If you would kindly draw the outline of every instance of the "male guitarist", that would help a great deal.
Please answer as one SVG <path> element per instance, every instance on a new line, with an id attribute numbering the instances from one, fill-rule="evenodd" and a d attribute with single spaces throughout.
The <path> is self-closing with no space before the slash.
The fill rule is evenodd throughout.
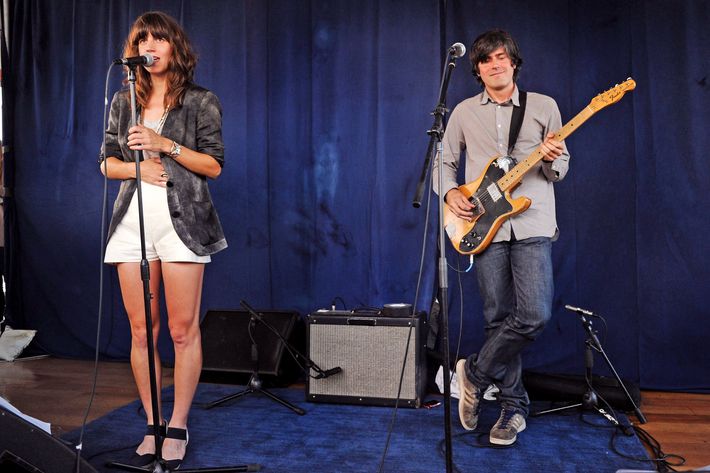
<path id="1" fill-rule="evenodd" d="M 466 154 L 466 182 L 474 181 L 482 174 L 493 157 L 510 155 L 520 162 L 539 147 L 545 157 L 524 178 L 512 196 L 528 196 L 533 202 L 526 211 L 505 221 L 489 245 L 476 259 L 476 271 L 486 325 L 486 340 L 479 353 L 458 361 L 456 371 L 460 389 L 459 414 L 463 427 L 468 430 L 476 429 L 483 391 L 492 383 L 501 389 L 498 398 L 503 406 L 500 416 L 490 432 L 490 443 L 508 446 L 516 441 L 518 433 L 524 430 L 529 409 L 529 398 L 521 380 L 521 351 L 540 334 L 551 315 L 553 284 L 551 244 L 557 235 L 553 182 L 561 181 L 568 169 L 569 155 L 563 142 L 553 139 L 553 131 L 561 129 L 561 117 L 556 103 L 552 98 L 539 94 L 520 92 L 515 83 L 523 63 L 517 44 L 506 31 L 494 30 L 482 34 L 473 43 L 470 54 L 474 75 L 484 88 L 483 92 L 458 104 L 451 114 L 443 140 L 443 190 L 447 205 L 457 217 L 471 221 L 477 208 L 457 187 L 456 177 L 462 151 Z M 509 135 L 514 109 L 523 116 L 517 137 Z M 438 171 L 437 167 L 432 181 L 438 185 Z"/>

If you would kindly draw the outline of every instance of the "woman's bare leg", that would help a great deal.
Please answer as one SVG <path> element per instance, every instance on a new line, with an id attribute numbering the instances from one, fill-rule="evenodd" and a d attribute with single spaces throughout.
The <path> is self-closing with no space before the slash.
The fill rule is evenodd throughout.
<path id="1" fill-rule="evenodd" d="M 204 263 L 162 263 L 162 268 L 168 317 L 168 323 L 175 350 L 174 384 L 175 394 L 174 409 L 168 426 L 183 429 L 187 427 L 189 412 L 202 368 L 202 352 L 199 319 Z M 163 459 L 170 460 L 184 457 L 186 444 L 183 440 L 166 439 L 163 448 Z"/>
<path id="2" fill-rule="evenodd" d="M 131 351 L 131 365 L 141 401 L 147 416 L 147 424 L 152 424 L 152 409 L 148 363 L 147 340 L 143 283 L 140 272 L 140 263 L 121 263 L 117 265 L 121 290 L 125 308 L 130 322 L 132 340 Z M 161 367 L 159 355 L 157 349 L 157 343 L 160 326 L 159 297 L 159 291 L 161 279 L 161 266 L 159 260 L 149 261 L 150 274 L 151 310 L 157 386 L 159 397 L 161 390 Z M 154 436 L 145 436 L 143 441 L 137 450 L 137 454 L 155 453 Z M 160 399 L 158 405 L 160 410 Z"/>

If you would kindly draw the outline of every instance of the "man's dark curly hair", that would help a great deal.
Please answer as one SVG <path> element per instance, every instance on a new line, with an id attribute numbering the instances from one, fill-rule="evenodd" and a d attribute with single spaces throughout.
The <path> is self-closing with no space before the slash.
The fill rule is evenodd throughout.
<path id="1" fill-rule="evenodd" d="M 478 64 L 486 60 L 489 55 L 498 48 L 503 47 L 510 58 L 512 63 L 515 67 L 513 76 L 513 80 L 516 81 L 521 69 L 523 61 L 517 44 L 510 34 L 505 31 L 499 29 L 495 29 L 486 32 L 478 36 L 474 41 L 471 47 L 469 58 L 472 64 L 472 71 L 478 82 L 483 86 L 483 81 L 481 80 L 478 68 Z"/>

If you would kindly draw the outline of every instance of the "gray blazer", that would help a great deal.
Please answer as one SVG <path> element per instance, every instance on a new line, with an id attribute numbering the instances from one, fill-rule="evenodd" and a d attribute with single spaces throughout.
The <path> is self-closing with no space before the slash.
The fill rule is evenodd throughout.
<path id="1" fill-rule="evenodd" d="M 213 254 L 227 247 L 225 236 L 210 195 L 206 177 L 193 173 L 164 154 L 162 163 L 170 179 L 167 183 L 167 196 L 170 215 L 177 234 L 189 249 L 201 256 Z M 224 159 L 224 149 L 221 133 L 222 110 L 218 98 L 208 90 L 195 86 L 185 93 L 183 105 L 170 110 L 162 130 L 162 135 L 190 149 L 210 155 L 223 167 Z M 105 143 L 106 151 L 100 154 L 100 162 L 106 156 L 134 162 L 134 154 L 126 143 L 131 120 L 130 101 L 127 89 L 115 93 L 112 101 Z M 115 202 L 107 240 L 111 236 L 125 215 L 136 188 L 136 179 L 129 179 L 122 182 Z"/>

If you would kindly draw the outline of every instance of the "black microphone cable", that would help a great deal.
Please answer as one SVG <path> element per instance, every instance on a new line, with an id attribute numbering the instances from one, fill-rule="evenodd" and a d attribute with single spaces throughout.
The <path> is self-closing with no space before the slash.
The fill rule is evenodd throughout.
<path id="1" fill-rule="evenodd" d="M 654 458 L 643 458 L 627 455 L 619 451 L 615 443 L 615 439 L 618 434 L 616 429 L 612 435 L 611 446 L 611 450 L 621 457 L 641 462 L 650 462 L 654 463 L 658 472 L 665 473 L 679 471 L 674 468 L 679 467 L 685 464 L 686 460 L 683 456 L 671 453 L 665 453 L 662 449 L 660 442 L 644 429 L 634 424 L 633 429 L 642 444 L 646 445 L 648 449 L 652 452 Z"/>
<path id="2" fill-rule="evenodd" d="M 419 268 L 415 290 L 414 302 L 412 305 L 412 310 L 405 348 L 403 361 L 398 384 L 398 389 L 392 416 L 388 428 L 384 447 L 378 468 L 378 473 L 383 473 L 384 464 L 389 447 L 396 420 L 403 381 L 414 323 L 417 316 L 416 304 L 419 296 L 419 292 L 421 285 L 426 249 L 427 235 L 430 223 L 431 205 L 433 191 L 430 179 L 427 183 L 429 189 L 425 215 L 424 227 L 422 237 L 422 245 Z M 431 169 L 434 165 L 434 160 L 432 160 Z"/>
<path id="3" fill-rule="evenodd" d="M 114 65 L 112 62 L 107 71 L 105 80 L 103 121 L 102 130 L 102 151 L 104 159 L 102 164 L 104 167 L 104 182 L 100 234 L 101 233 L 99 284 L 99 299 L 97 315 L 97 328 L 96 332 L 94 364 L 92 386 L 88 402 L 82 422 L 78 441 L 76 447 L 76 458 L 75 469 L 76 473 L 80 473 L 81 455 L 83 447 L 83 438 L 88 417 L 94 400 L 96 395 L 96 390 L 98 374 L 99 350 L 101 327 L 101 322 L 103 313 L 104 271 L 105 232 L 108 209 L 107 205 L 108 195 L 108 186 L 107 169 L 105 151 L 105 143 L 108 109 L 108 98 L 109 80 L 110 74 Z"/>
<path id="4" fill-rule="evenodd" d="M 428 181 L 428 196 L 426 208 L 419 267 L 412 310 L 405 348 L 394 407 L 387 433 L 385 444 L 378 469 L 378 473 L 382 473 L 384 468 L 384 464 L 389 447 L 396 420 L 409 351 L 412 333 L 417 319 L 417 303 L 423 275 L 427 244 L 427 235 L 430 224 L 431 204 L 434 195 L 431 180 Z M 463 288 L 461 278 L 460 261 L 461 260 L 457 259 L 457 264 L 459 271 L 457 270 L 460 295 L 459 302 L 460 313 L 459 324 L 459 331 L 455 359 L 458 359 L 461 342 L 463 323 Z M 453 374 L 449 367 L 445 367 L 444 376 L 450 376 L 449 381 L 451 381 Z M 430 173 L 433 172 L 433 167 L 437 164 L 432 159 Z"/>

